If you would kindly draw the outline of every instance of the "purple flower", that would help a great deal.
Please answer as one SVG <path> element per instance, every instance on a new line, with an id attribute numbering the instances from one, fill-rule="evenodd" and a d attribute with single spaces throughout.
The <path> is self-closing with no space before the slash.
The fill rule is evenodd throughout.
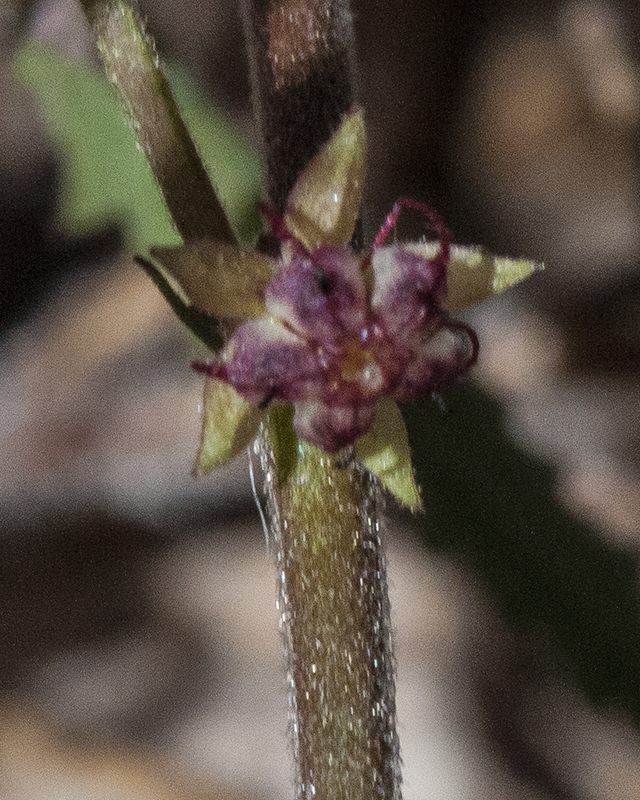
<path id="1" fill-rule="evenodd" d="M 266 208 L 262 208 L 282 249 L 279 259 L 211 240 L 189 242 L 178 248 L 157 248 L 150 251 L 188 305 L 221 321 L 229 336 L 225 347 L 210 364 L 197 363 L 193 366 L 205 375 L 202 436 L 194 470 L 205 473 L 228 461 L 250 443 L 272 406 L 294 404 L 293 426 L 300 439 L 331 453 L 353 444 L 355 457 L 407 506 L 420 508 L 420 494 L 413 478 L 407 434 L 395 401 L 430 397 L 466 374 L 477 358 L 478 344 L 474 331 L 449 317 L 449 313 L 484 299 L 531 274 L 537 265 L 529 261 L 493 258 L 480 249 L 450 246 L 448 232 L 437 215 L 423 204 L 405 199 L 398 201 L 376 237 L 369 254 L 355 254 L 349 246 L 360 207 L 365 173 L 365 131 L 362 111 L 354 110 L 306 168 L 289 196 L 283 218 Z M 422 212 L 437 240 L 389 245 L 385 243 L 403 208 Z"/>
<path id="2" fill-rule="evenodd" d="M 367 256 L 354 255 L 347 245 L 323 245 L 311 252 L 287 231 L 284 221 L 269 212 L 273 228 L 283 240 L 281 262 L 273 265 L 274 276 L 264 291 L 265 316 L 241 323 L 214 364 L 194 364 L 200 372 L 231 385 L 248 403 L 263 408 L 273 401 L 294 402 L 294 427 L 300 438 L 331 453 L 355 443 L 372 426 L 377 401 L 383 396 L 399 400 L 427 398 L 444 389 L 464 374 L 476 360 L 478 349 L 476 334 L 466 325 L 450 320 L 443 307 L 446 296 L 446 268 L 449 258 L 448 234 L 436 214 L 421 204 L 404 199 L 396 204 Z M 438 232 L 439 250 L 433 257 L 422 256 L 400 245 L 384 246 L 384 241 L 403 207 L 419 209 Z"/>

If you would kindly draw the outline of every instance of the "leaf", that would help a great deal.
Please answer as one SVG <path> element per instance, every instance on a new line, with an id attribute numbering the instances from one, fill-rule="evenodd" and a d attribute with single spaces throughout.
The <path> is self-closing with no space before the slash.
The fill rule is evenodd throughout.
<path id="1" fill-rule="evenodd" d="M 524 259 L 515 259 L 493 256 L 483 248 L 452 245 L 447 270 L 447 285 L 448 289 L 445 307 L 447 311 L 457 311 L 486 300 L 494 294 L 502 291 L 522 281 L 537 271 L 544 269 L 544 264 Z M 431 258 L 436 254 L 440 244 L 433 242 L 415 242 L 402 245 L 408 250 L 424 257 Z"/>
<path id="2" fill-rule="evenodd" d="M 153 247 L 150 253 L 178 283 L 190 302 L 202 312 L 219 318 L 256 319 L 266 315 L 266 307 L 264 301 L 264 291 L 273 277 L 274 268 L 270 259 L 256 252 L 209 240 L 205 240 L 178 247 Z"/>
<path id="3" fill-rule="evenodd" d="M 62 166 L 60 213 L 62 222 L 71 233 L 88 234 L 108 222 L 117 222 L 125 226 L 126 249 L 144 252 L 150 245 L 176 244 L 180 241 L 143 153 L 137 148 L 134 134 L 124 122 L 124 115 L 115 93 L 103 76 L 81 64 L 67 59 L 53 48 L 30 41 L 16 51 L 14 65 L 18 77 L 25 87 L 36 96 L 49 131 L 57 147 Z M 202 156 L 214 174 L 217 188 L 230 217 L 242 236 L 251 236 L 259 227 L 254 201 L 259 193 L 259 163 L 257 155 L 224 120 L 222 114 L 201 98 L 201 94 L 184 71 L 170 70 L 174 89 Z"/>
<path id="4" fill-rule="evenodd" d="M 351 239 L 361 202 L 366 168 L 366 140 L 363 110 L 356 110 L 347 114 L 338 130 L 311 161 L 298 180 L 288 198 L 285 219 L 288 230 L 312 251 L 322 245 L 340 245 L 348 243 Z"/>
<path id="5" fill-rule="evenodd" d="M 371 430 L 364 436 L 357 440 L 355 447 L 356 457 L 400 503 L 413 511 L 422 510 L 422 502 L 419 490 L 414 477 L 406 428 L 397 404 L 391 400 L 386 398 L 379 401 L 376 408 L 376 416 Z"/>
<path id="6" fill-rule="evenodd" d="M 193 469 L 194 475 L 208 474 L 214 469 L 225 465 L 249 445 L 256 435 L 263 412 L 255 408 L 237 394 L 231 386 L 221 381 L 206 377 L 204 387 L 201 437 Z"/>

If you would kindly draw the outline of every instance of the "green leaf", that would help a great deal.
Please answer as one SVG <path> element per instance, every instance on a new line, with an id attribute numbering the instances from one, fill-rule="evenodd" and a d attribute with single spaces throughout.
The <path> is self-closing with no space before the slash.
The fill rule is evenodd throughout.
<path id="1" fill-rule="evenodd" d="M 36 97 L 61 160 L 62 172 L 60 211 L 62 223 L 73 234 L 87 234 L 109 222 L 123 224 L 126 237 L 126 249 L 144 252 L 149 246 L 179 244 L 180 240 L 167 211 L 144 155 L 137 146 L 134 133 L 126 123 L 115 92 L 102 75 L 77 62 L 70 61 L 54 49 L 31 41 L 17 50 L 14 65 L 18 78 Z M 169 70 L 173 89 L 202 156 L 212 173 L 221 199 L 240 237 L 250 239 L 259 228 L 255 202 L 259 194 L 260 170 L 257 154 L 209 103 L 184 71 L 177 69 Z"/>
<path id="2" fill-rule="evenodd" d="M 497 404 L 469 385 L 448 392 L 449 413 L 443 414 L 435 403 L 403 404 L 401 408 L 407 427 L 417 475 L 421 484 L 426 512 L 425 543 L 465 561 L 491 590 L 505 618 L 537 633 L 545 632 L 564 653 L 578 682 L 593 701 L 623 709 L 640 725 L 640 617 L 638 606 L 638 559 L 608 544 L 593 528 L 573 517 L 560 503 L 555 494 L 553 472 L 547 465 L 515 447 L 504 432 L 502 414 Z"/>

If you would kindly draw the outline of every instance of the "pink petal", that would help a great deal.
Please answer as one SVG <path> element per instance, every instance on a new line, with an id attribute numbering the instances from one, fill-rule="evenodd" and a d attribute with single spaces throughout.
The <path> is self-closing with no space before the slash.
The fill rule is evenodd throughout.
<path id="1" fill-rule="evenodd" d="M 373 252 L 371 264 L 374 276 L 374 291 L 371 302 L 372 309 L 382 322 L 386 333 L 393 339 L 408 341 L 428 333 L 437 325 L 440 317 L 439 311 L 446 295 L 446 279 L 436 262 L 411 252 L 399 245 L 378 248 Z"/>
<path id="2" fill-rule="evenodd" d="M 223 365 L 213 365 L 215 376 L 231 384 L 239 394 L 254 404 L 268 403 L 272 399 L 295 400 L 318 396 L 322 379 L 322 372 L 317 355 L 302 339 L 276 322 L 266 319 L 246 322 L 238 328 L 225 351 Z"/>
<path id="3" fill-rule="evenodd" d="M 477 359 L 478 345 L 475 333 L 467 326 L 462 323 L 448 321 L 439 331 L 416 351 L 413 358 L 404 370 L 399 384 L 393 394 L 396 399 L 409 400 L 428 398 L 433 392 L 439 392 L 447 388 L 466 373 Z"/>
<path id="4" fill-rule="evenodd" d="M 363 405 L 334 406 L 330 407 L 319 401 L 310 400 L 296 403 L 293 424 L 296 431 L 301 439 L 309 443 L 317 446 L 330 453 L 334 453 L 345 447 L 352 445 L 358 438 L 367 433 L 373 423 L 375 415 L 375 403 Z"/>
<path id="5" fill-rule="evenodd" d="M 310 253 L 294 249 L 290 261 L 285 263 L 265 292 L 265 297 L 268 313 L 280 319 L 306 339 L 329 346 L 341 344 L 347 336 L 358 336 L 366 320 L 366 293 L 359 259 L 351 254 L 346 247 L 326 246 Z"/>

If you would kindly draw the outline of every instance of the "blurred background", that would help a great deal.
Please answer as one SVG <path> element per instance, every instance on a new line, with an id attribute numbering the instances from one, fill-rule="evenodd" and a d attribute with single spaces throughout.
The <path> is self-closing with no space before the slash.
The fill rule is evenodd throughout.
<path id="1" fill-rule="evenodd" d="M 374 232 L 398 196 L 408 195 L 436 206 L 459 244 L 481 243 L 495 253 L 544 260 L 546 272 L 468 314 L 483 344 L 471 387 L 446 398 L 448 413 L 430 410 L 431 449 L 417 464 L 425 483 L 426 519 L 410 519 L 388 503 L 386 532 L 398 667 L 398 700 L 406 798 L 640 799 L 640 630 L 636 567 L 640 540 L 640 152 L 640 25 L 635 2 L 540 2 L 354 1 L 361 100 L 366 109 L 370 144 L 366 229 Z M 187 366 L 200 352 L 126 253 L 177 240 L 99 75 L 94 47 L 74 0 L 0 1 L 0 798 L 278 798 L 292 796 L 284 681 L 275 610 L 275 578 L 250 490 L 246 457 L 204 480 L 189 476 L 197 439 L 201 381 Z M 142 6 L 223 196 L 240 230 L 254 232 L 259 175 L 240 16 L 235 1 L 192 1 L 146 0 Z M 420 235 L 409 220 L 400 226 L 399 236 Z"/>

